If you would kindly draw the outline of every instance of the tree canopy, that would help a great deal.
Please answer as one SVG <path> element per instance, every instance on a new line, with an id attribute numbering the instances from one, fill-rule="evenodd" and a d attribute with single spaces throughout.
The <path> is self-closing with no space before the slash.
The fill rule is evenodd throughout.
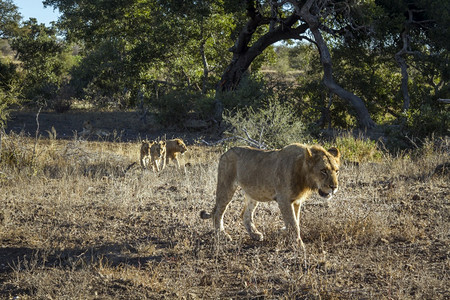
<path id="1" fill-rule="evenodd" d="M 0 3 L 0 38 L 3 39 L 13 37 L 17 32 L 19 28 L 19 23 L 22 18 L 18 11 L 18 7 L 14 4 L 12 0 L 2 0 Z"/>
<path id="2" fill-rule="evenodd" d="M 436 99 L 449 97 L 450 3 L 443 0 L 398 0 L 394 1 L 374 0 L 365 1 L 335 0 L 308 1 L 286 0 L 255 1 L 189 0 L 43 0 L 44 5 L 57 8 L 62 14 L 55 27 L 49 28 L 32 20 L 22 21 L 12 0 L 0 0 L 1 25 L 0 33 L 13 47 L 27 74 L 24 78 L 26 99 L 38 94 L 48 98 L 59 93 L 63 87 L 69 85 L 74 92 L 72 97 L 85 98 L 97 103 L 114 102 L 124 107 L 134 107 L 143 101 L 160 109 L 171 106 L 161 105 L 161 96 L 183 92 L 187 95 L 200 94 L 192 98 L 196 108 L 209 110 L 214 104 L 216 120 L 224 109 L 239 102 L 254 105 L 266 96 L 279 98 L 288 93 L 292 107 L 297 107 L 299 117 L 306 119 L 324 119 L 327 114 L 331 114 L 331 125 L 370 128 L 377 123 L 402 120 L 433 110 L 448 120 L 448 112 Z M 261 94 L 254 89 L 262 85 L 248 85 L 253 80 L 268 79 L 258 71 L 276 64 L 277 59 L 286 59 L 284 68 L 297 72 L 292 81 L 281 80 L 284 90 L 268 91 L 266 81 L 265 96 L 257 100 Z M 305 116 L 300 107 L 313 116 Z M 245 97 L 228 102 L 231 97 Z M 245 94 L 255 99 L 246 101 Z"/>

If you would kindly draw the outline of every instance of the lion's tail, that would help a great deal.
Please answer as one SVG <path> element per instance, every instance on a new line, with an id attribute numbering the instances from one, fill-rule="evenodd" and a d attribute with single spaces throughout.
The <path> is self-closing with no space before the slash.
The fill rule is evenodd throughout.
<path id="1" fill-rule="evenodd" d="M 200 213 L 201 220 L 202 219 L 209 219 L 211 218 L 211 214 L 208 213 L 204 210 L 203 209 Z"/>

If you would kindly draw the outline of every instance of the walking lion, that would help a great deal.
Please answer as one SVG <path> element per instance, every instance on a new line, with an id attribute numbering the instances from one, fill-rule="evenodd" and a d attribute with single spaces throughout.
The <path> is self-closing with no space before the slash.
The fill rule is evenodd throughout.
<path id="1" fill-rule="evenodd" d="M 333 147 L 327 150 L 320 146 L 310 146 L 295 143 L 278 150 L 269 151 L 245 147 L 235 147 L 229 150 L 221 156 L 218 168 L 218 177 L 216 195 L 216 202 L 211 214 L 202 211 L 200 215 L 202 219 L 212 218 L 215 229 L 231 239 L 224 229 L 223 218 L 226 209 L 231 201 L 237 187 L 241 187 L 245 194 L 245 207 L 242 214 L 245 227 L 252 238 L 259 241 L 263 241 L 263 235 L 256 227 L 253 221 L 254 212 L 259 202 L 277 201 L 279 207 L 287 229 L 294 232 L 296 238 L 304 250 L 304 245 L 300 235 L 299 221 L 300 217 L 300 209 L 302 204 L 312 192 L 317 191 L 320 196 L 329 199 L 338 191 L 338 177 L 340 161 L 340 153 L 338 149 Z"/>

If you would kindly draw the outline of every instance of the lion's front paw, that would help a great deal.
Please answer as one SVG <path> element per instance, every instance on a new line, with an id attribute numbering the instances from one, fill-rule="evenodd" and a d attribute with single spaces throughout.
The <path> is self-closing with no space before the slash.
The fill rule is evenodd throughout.
<path id="1" fill-rule="evenodd" d="M 223 231 L 218 231 L 217 230 L 216 235 L 218 239 L 222 239 L 228 241 L 232 241 L 232 238 L 231 237 L 227 232 Z"/>
<path id="2" fill-rule="evenodd" d="M 305 246 L 301 238 L 299 238 L 301 237 L 297 238 L 297 244 L 304 250 L 305 250 Z"/>
<path id="3" fill-rule="evenodd" d="M 259 232 L 253 232 L 255 233 L 251 233 L 251 238 L 257 241 L 263 241 L 263 234 Z"/>

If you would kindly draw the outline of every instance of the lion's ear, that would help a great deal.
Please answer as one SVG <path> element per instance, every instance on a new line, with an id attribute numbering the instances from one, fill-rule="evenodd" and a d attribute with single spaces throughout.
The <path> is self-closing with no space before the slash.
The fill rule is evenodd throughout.
<path id="1" fill-rule="evenodd" d="M 336 158 L 340 158 L 340 151 L 335 147 L 331 147 L 333 148 L 328 149 L 328 152 Z"/>

